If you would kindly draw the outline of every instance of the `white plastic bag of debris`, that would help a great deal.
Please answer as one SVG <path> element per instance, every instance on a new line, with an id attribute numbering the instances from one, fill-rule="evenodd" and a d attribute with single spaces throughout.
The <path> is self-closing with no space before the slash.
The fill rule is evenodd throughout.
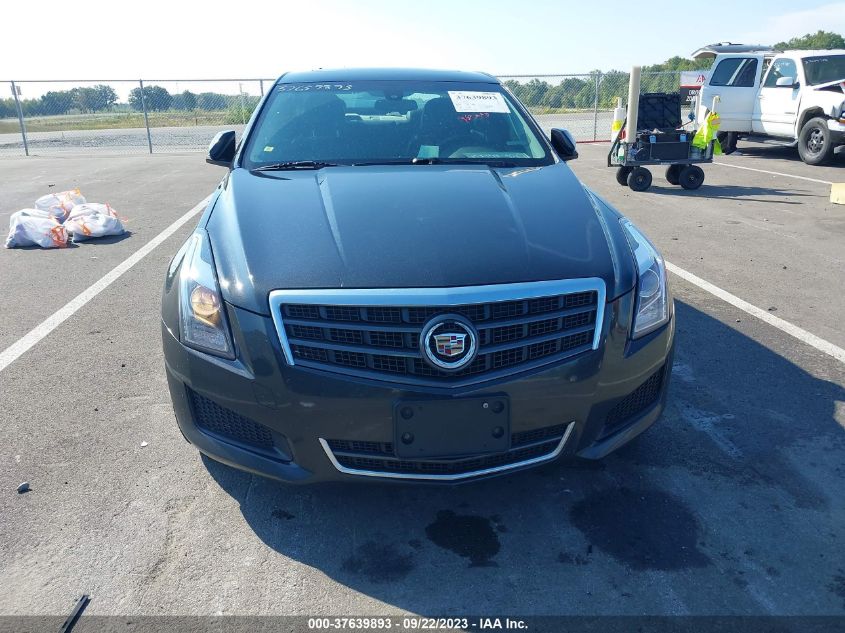
<path id="1" fill-rule="evenodd" d="M 77 187 L 77 189 L 48 194 L 37 199 L 35 203 L 36 208 L 47 212 L 57 219 L 60 223 L 65 221 L 68 215 L 75 205 L 86 204 L 86 199 Z"/>
<path id="2" fill-rule="evenodd" d="M 49 212 L 38 209 L 23 209 L 13 214 L 10 218 L 10 230 L 5 244 L 5 248 L 12 248 L 30 246 L 39 246 L 43 248 L 62 248 L 67 246 L 67 233 L 64 226 L 55 219 Z"/>
<path id="3" fill-rule="evenodd" d="M 93 203 L 84 203 L 73 207 L 64 223 L 68 233 L 72 235 L 74 243 L 97 237 L 124 235 L 125 231 L 123 224 L 116 211 L 107 204 Z"/>

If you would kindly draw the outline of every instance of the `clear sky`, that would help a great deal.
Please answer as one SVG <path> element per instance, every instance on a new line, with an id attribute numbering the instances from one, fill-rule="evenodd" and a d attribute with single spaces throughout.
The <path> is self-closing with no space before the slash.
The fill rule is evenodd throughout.
<path id="1" fill-rule="evenodd" d="M 16 0 L 4 2 L 0 12 L 0 79 L 216 78 L 275 77 L 285 70 L 353 66 L 416 66 L 489 71 L 496 74 L 578 73 L 598 69 L 628 69 L 631 65 L 656 63 L 675 55 L 685 56 L 700 45 L 720 41 L 769 44 L 821 28 L 845 34 L 845 2 L 818 2 L 810 0 L 712 0 L 689 2 L 654 0 L 619 1 L 483 0 L 268 0 L 264 2 L 149 0 L 135 2 L 44 0 L 33 3 Z"/>

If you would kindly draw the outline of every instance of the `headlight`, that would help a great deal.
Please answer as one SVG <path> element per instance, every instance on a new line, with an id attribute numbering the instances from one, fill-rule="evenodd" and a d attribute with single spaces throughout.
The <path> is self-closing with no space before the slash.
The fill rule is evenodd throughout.
<path id="1" fill-rule="evenodd" d="M 225 310 L 218 286 L 209 240 L 204 233 L 197 232 L 190 238 L 180 272 L 180 330 L 183 343 L 201 351 L 228 358 L 234 358 L 234 349 L 231 341 Z"/>
<path id="2" fill-rule="evenodd" d="M 638 273 L 637 302 L 631 337 L 636 338 L 644 335 L 667 323 L 670 317 L 670 305 L 664 261 L 655 247 L 626 217 L 620 220 L 637 263 Z"/>

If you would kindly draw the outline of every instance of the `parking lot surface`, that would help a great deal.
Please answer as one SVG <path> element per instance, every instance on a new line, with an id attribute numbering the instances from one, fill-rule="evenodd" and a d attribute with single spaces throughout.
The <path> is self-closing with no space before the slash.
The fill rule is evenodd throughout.
<path id="1" fill-rule="evenodd" d="M 173 419 L 160 350 L 159 297 L 166 264 L 196 224 L 193 219 L 0 373 L 0 517 L 0 615 L 66 614 L 82 592 L 93 597 L 86 614 L 487 614 L 845 614 L 845 364 L 680 278 L 670 277 L 676 300 L 677 346 L 667 413 L 649 432 L 603 462 L 563 462 L 511 476 L 453 487 L 358 484 L 288 487 L 208 461 L 183 441 Z M 707 167 L 703 188 L 691 193 L 667 184 L 658 171 L 648 193 L 620 187 L 604 163 L 607 145 L 579 145 L 581 157 L 571 165 L 583 181 L 643 228 L 672 264 L 839 347 L 844 347 L 845 208 L 828 203 L 829 181 L 845 181 L 845 155 L 829 168 L 808 168 L 785 150 L 750 146 Z M 67 156 L 0 160 L 0 222 L 48 191 L 78 186 L 90 200 L 109 202 L 128 220 L 129 237 L 52 251 L 0 249 L 0 353 L 118 265 L 209 194 L 224 170 L 205 165 L 200 154 L 157 156 Z M 18 495 L 15 488 L 27 480 L 33 491 Z"/>

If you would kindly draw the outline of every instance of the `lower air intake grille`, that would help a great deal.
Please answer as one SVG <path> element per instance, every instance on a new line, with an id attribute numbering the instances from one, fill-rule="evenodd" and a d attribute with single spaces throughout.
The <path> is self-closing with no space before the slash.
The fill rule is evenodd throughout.
<path id="1" fill-rule="evenodd" d="M 601 438 L 607 437 L 626 425 L 630 420 L 648 409 L 658 401 L 664 376 L 665 366 L 663 366 L 649 377 L 646 381 L 613 407 L 607 415 L 602 433 Z"/>
<path id="2" fill-rule="evenodd" d="M 553 438 L 557 441 L 562 437 L 568 425 L 564 424 L 554 426 L 544 427 L 527 431 L 512 433 L 511 440 L 512 447 L 517 447 Z"/>
<path id="3" fill-rule="evenodd" d="M 192 390 L 188 390 L 189 396 L 193 410 L 195 424 L 203 430 L 210 433 L 239 443 L 266 450 L 272 450 L 274 446 L 272 434 L 268 428 L 219 405 L 213 401 L 198 394 Z"/>
<path id="4" fill-rule="evenodd" d="M 397 458 L 394 452 L 394 445 L 389 442 L 382 442 L 332 439 L 325 441 L 334 458 L 341 467 L 349 470 L 383 473 L 385 477 L 395 474 L 402 475 L 469 476 L 478 471 L 517 465 L 525 461 L 546 456 L 551 457 L 560 444 L 567 431 L 568 423 L 551 426 L 511 434 L 511 448 L 508 452 L 453 459 L 410 460 Z"/>
<path id="5" fill-rule="evenodd" d="M 370 457 L 338 455 L 336 458 L 341 465 L 351 469 L 390 473 L 411 474 L 438 474 L 445 475 L 464 474 L 496 467 L 511 465 L 534 458 L 553 453 L 560 439 L 541 444 L 512 450 L 505 453 L 472 458 L 447 461 L 422 461 L 391 459 L 382 459 Z"/>
<path id="6" fill-rule="evenodd" d="M 387 442 L 357 441 L 348 440 L 327 440 L 331 449 L 336 452 L 342 452 L 366 454 L 372 454 L 390 456 L 394 455 L 393 443 Z"/>
<path id="7" fill-rule="evenodd" d="M 387 457 L 395 457 L 394 446 L 392 442 L 385 442 L 350 440 L 331 439 L 326 441 L 333 452 L 339 453 L 356 454 L 353 456 L 376 455 Z M 566 424 L 550 426 L 511 434 L 511 447 L 516 448 L 551 439 L 558 441 L 563 435 L 566 429 Z"/>

